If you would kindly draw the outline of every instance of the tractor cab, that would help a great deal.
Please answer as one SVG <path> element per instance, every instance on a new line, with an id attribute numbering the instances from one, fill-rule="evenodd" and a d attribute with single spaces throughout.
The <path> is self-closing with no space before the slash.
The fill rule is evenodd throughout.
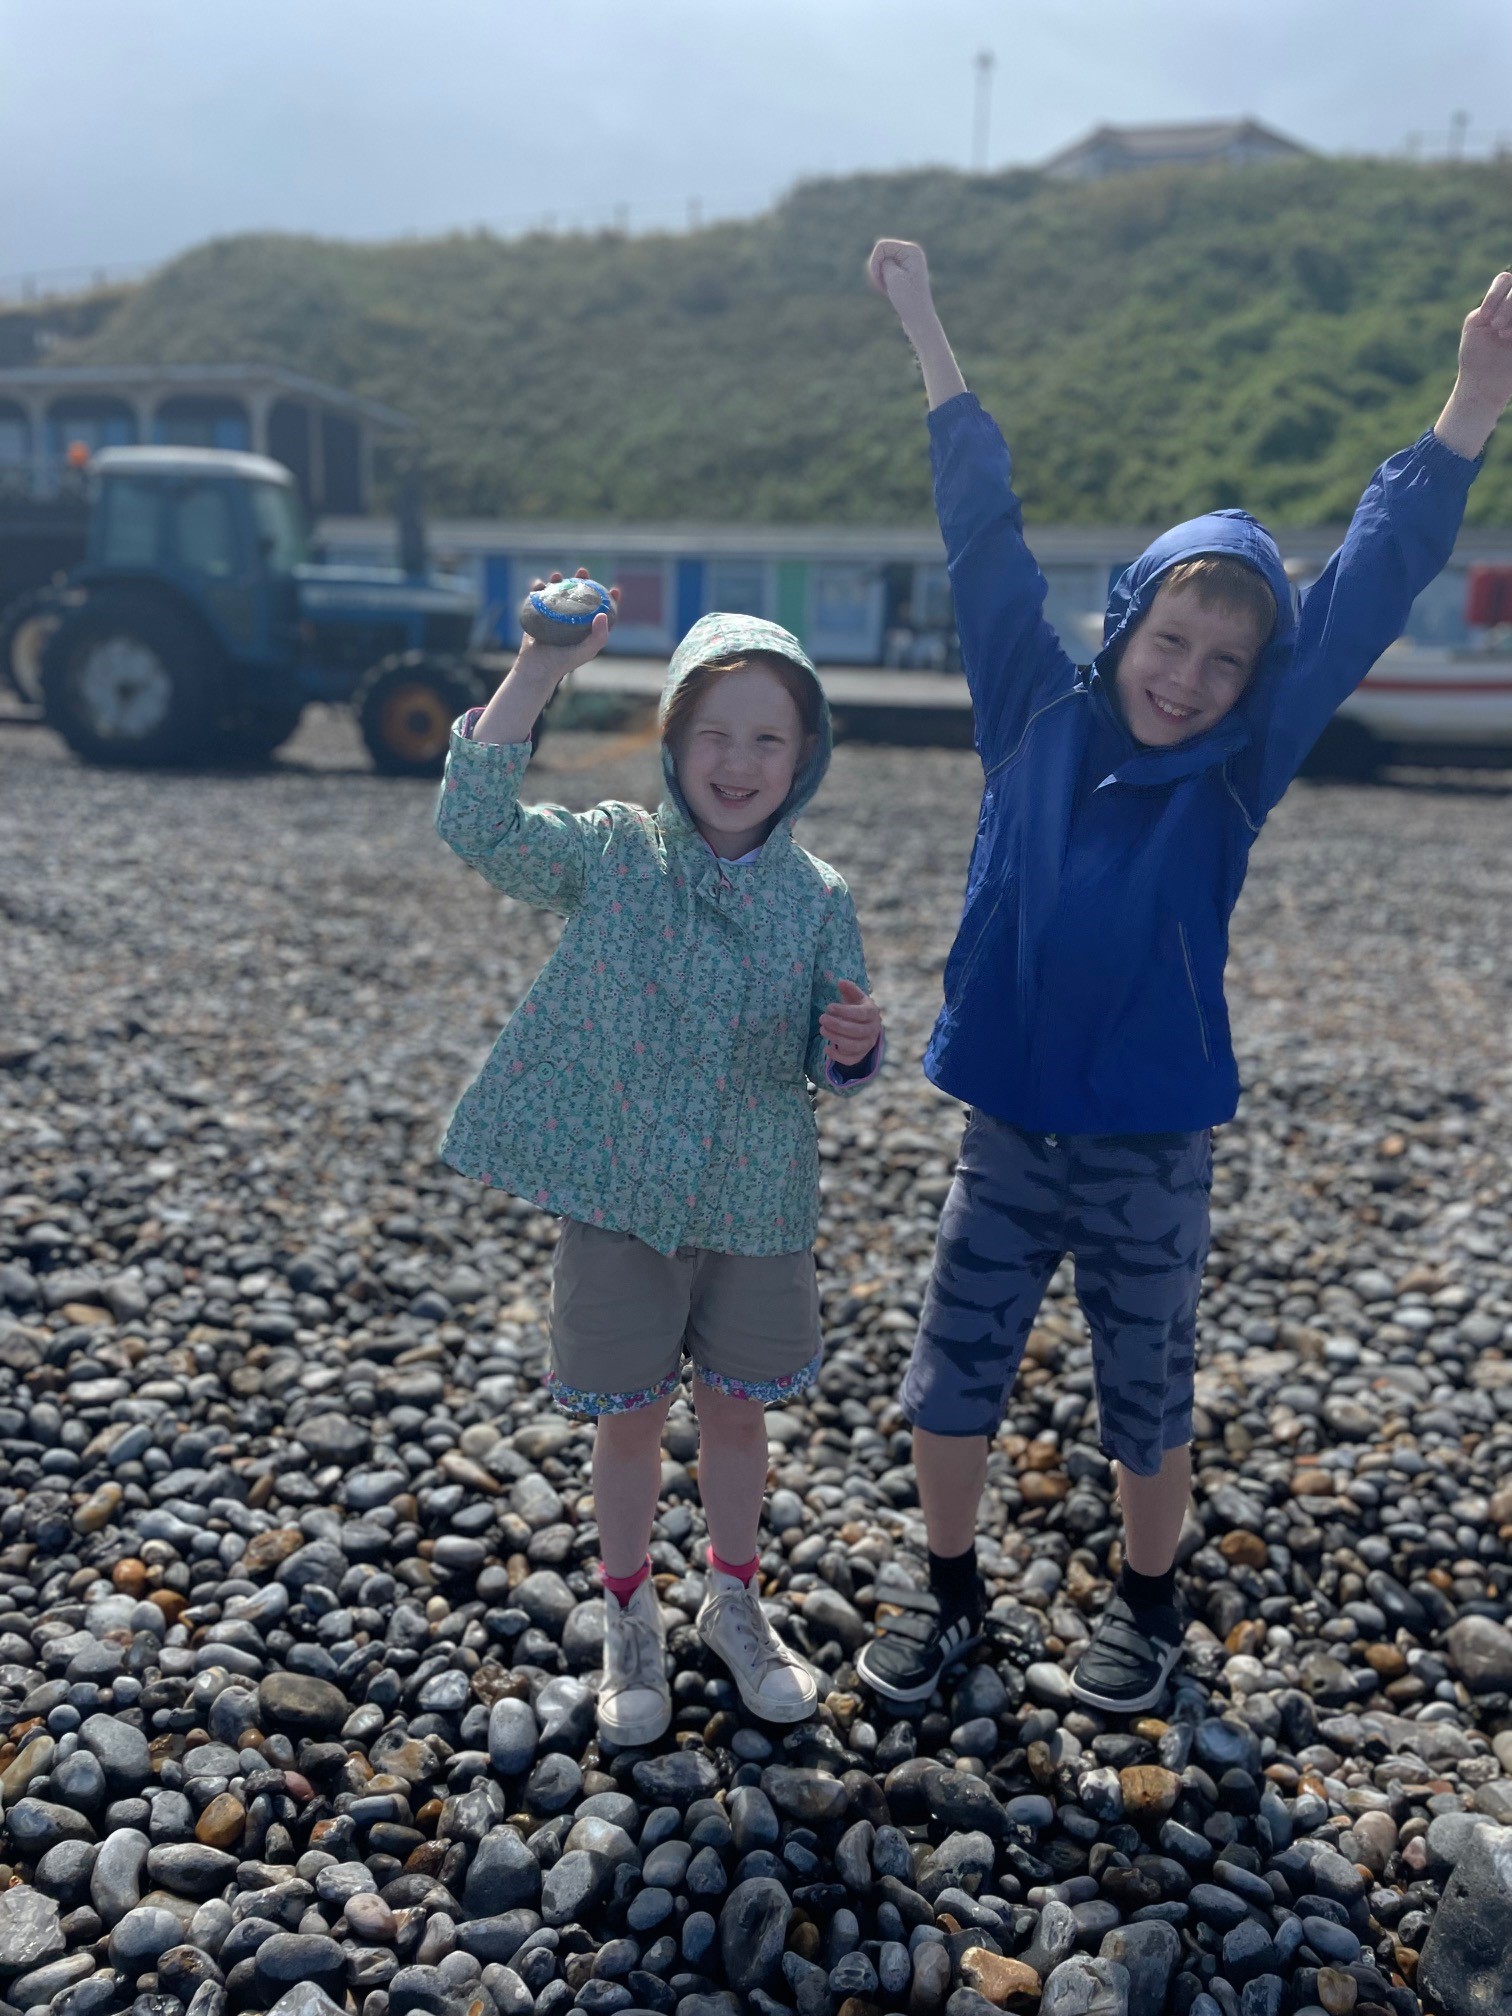
<path id="1" fill-rule="evenodd" d="M 377 768 L 404 774 L 438 774 L 451 720 L 487 693 L 470 655 L 480 601 L 467 581 L 433 573 L 325 564 L 313 558 L 302 508 L 290 471 L 271 459 L 237 451 L 194 448 L 118 447 L 100 451 L 90 463 L 90 516 L 86 558 L 57 597 L 56 621 L 43 658 L 43 702 L 48 718 L 80 754 L 97 761 L 161 761 L 208 755 L 263 756 L 290 735 L 308 701 L 351 702 Z"/>

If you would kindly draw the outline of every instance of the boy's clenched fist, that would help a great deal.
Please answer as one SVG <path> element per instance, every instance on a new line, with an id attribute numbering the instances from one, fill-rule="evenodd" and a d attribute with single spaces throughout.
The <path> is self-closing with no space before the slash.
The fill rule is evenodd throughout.
<path id="1" fill-rule="evenodd" d="M 927 262 L 923 248 L 915 242 L 881 238 L 875 245 L 868 261 L 867 271 L 869 284 L 890 302 L 906 325 L 912 317 L 934 311 Z"/>

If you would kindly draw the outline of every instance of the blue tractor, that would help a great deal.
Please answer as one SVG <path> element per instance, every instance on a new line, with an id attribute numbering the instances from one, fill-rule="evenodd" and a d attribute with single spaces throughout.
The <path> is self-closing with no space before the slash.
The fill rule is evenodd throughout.
<path id="1" fill-rule="evenodd" d="M 31 619 L 40 636 L 40 697 L 45 717 L 83 760 L 114 765 L 262 760 L 291 735 L 309 701 L 350 703 L 376 769 L 391 775 L 434 776 L 443 768 L 450 724 L 465 708 L 485 702 L 494 685 L 479 659 L 484 619 L 470 584 L 425 567 L 422 542 L 410 536 L 410 566 L 392 569 L 333 565 L 311 560 L 302 510 L 290 472 L 271 460 L 247 452 L 131 446 L 100 451 L 91 462 L 86 555 Z"/>

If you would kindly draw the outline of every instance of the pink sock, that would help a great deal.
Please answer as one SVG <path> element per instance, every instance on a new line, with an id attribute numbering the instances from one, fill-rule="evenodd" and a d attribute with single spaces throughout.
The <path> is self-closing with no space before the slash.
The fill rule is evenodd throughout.
<path id="1" fill-rule="evenodd" d="M 719 1557 L 711 1544 L 706 1552 L 709 1566 L 718 1572 L 737 1578 L 748 1587 L 756 1574 L 759 1566 L 759 1557 L 752 1557 L 750 1561 L 742 1565 L 735 1565 L 727 1562 Z"/>
<path id="2" fill-rule="evenodd" d="M 622 1607 L 627 1604 L 635 1591 L 651 1573 L 651 1563 L 648 1555 L 639 1568 L 628 1576 L 614 1576 L 601 1566 L 599 1578 L 603 1587 L 617 1599 Z"/>

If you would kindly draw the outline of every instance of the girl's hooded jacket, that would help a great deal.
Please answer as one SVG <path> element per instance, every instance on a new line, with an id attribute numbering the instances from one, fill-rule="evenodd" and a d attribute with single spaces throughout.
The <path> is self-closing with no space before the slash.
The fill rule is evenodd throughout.
<path id="1" fill-rule="evenodd" d="M 1230 920 L 1256 835 L 1335 711 L 1403 628 L 1414 599 L 1449 559 L 1477 467 L 1429 434 L 1379 467 L 1366 489 L 1343 542 L 1295 609 L 1277 545 L 1247 512 L 1221 509 L 1168 530 L 1116 582 L 1106 612 L 1103 650 L 1089 668 L 1075 666 L 1042 613 L 1047 587 L 1025 543 L 1007 448 L 997 427 L 968 392 L 929 414 L 936 497 L 985 779 L 960 928 L 944 970 L 944 1003 L 924 1060 L 931 1081 L 967 1104 L 1032 1132 L 1119 1134 L 1198 1130 L 1232 1118 L 1240 1091 L 1223 990 Z M 1273 632 L 1241 702 L 1211 729 L 1178 747 L 1139 747 L 1123 732 L 1112 693 L 1119 650 L 1176 563 L 1215 553 L 1245 561 L 1265 578 L 1279 611 Z"/>
<path id="2" fill-rule="evenodd" d="M 859 930 L 845 881 L 793 841 L 792 825 L 825 776 L 832 749 L 829 711 L 812 664 L 789 631 L 747 615 L 704 616 L 676 648 L 662 698 L 662 716 L 692 670 L 729 653 L 775 653 L 803 669 L 818 693 L 819 736 L 757 861 L 731 869 L 698 834 L 663 743 L 664 798 L 657 812 L 609 801 L 584 813 L 518 802 L 531 747 L 474 742 L 469 716 L 454 724 L 435 822 L 444 841 L 503 893 L 566 916 L 559 944 L 455 1108 L 438 1152 L 463 1174 L 530 1199 L 544 1210 L 634 1235 L 666 1255 L 688 1246 L 757 1256 L 808 1248 L 817 1230 L 819 1166 L 810 1081 L 849 1094 L 868 1081 L 881 1057 L 848 1080 L 828 1073 L 819 1017 L 838 997 L 840 978 L 868 987 Z"/>

